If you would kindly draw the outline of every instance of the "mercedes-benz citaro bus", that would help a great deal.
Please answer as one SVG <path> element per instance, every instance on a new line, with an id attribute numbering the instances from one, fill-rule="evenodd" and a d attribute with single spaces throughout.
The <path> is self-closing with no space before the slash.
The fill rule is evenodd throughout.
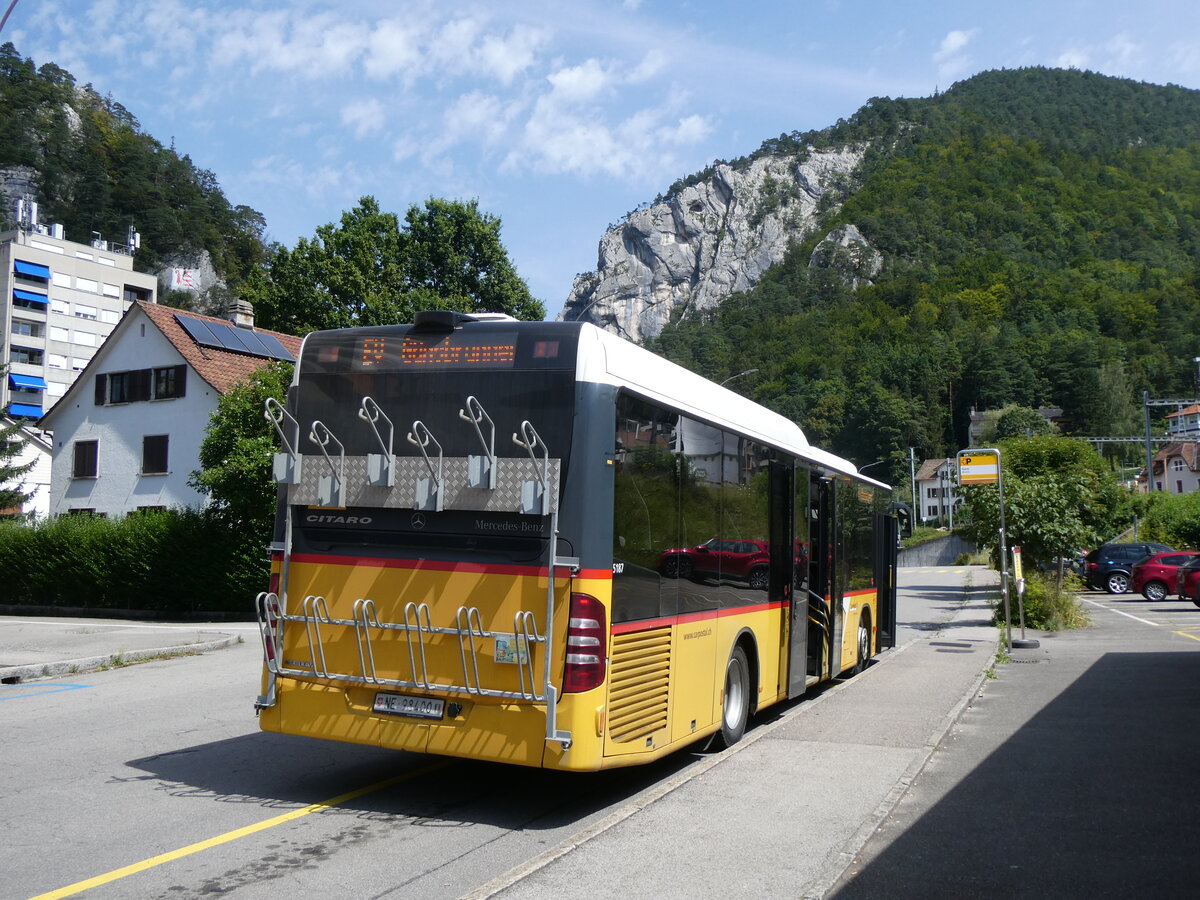
<path id="1" fill-rule="evenodd" d="M 418 752 L 583 772 L 644 763 L 700 741 L 733 745 L 757 710 L 798 695 L 816 683 L 856 671 L 895 639 L 895 552 L 906 510 L 882 483 L 858 475 L 853 464 L 813 447 L 791 420 L 588 323 L 521 322 L 500 316 L 431 311 L 408 324 L 316 332 L 306 337 L 285 404 L 266 404 L 283 446 L 274 461 L 280 496 L 270 590 L 256 599 L 266 664 L 257 708 L 263 730 Z"/>

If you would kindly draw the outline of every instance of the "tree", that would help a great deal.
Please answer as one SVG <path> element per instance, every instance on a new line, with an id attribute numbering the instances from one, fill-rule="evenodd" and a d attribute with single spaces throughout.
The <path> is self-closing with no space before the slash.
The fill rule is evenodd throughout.
<path id="1" fill-rule="evenodd" d="M 1056 427 L 1036 410 L 1018 406 L 1003 410 L 996 420 L 993 440 L 1002 440 L 1014 437 L 1031 437 L 1035 435 L 1047 435 L 1056 433 Z"/>
<path id="2" fill-rule="evenodd" d="M 208 425 L 199 452 L 200 470 L 192 473 L 188 483 L 197 490 L 211 497 L 213 506 L 219 514 L 227 516 L 233 525 L 245 527 L 255 540 L 269 532 L 275 510 L 276 488 L 271 475 L 272 455 L 276 447 L 275 428 L 264 418 L 264 403 L 270 397 L 283 403 L 294 367 L 290 363 L 274 362 L 260 369 L 222 396 Z"/>
<path id="3" fill-rule="evenodd" d="M 18 459 L 25 441 L 21 433 L 20 423 L 5 420 L 0 427 L 0 517 L 11 517 L 20 513 L 22 506 L 33 494 L 24 490 L 23 477 L 34 467 L 34 462 L 20 463 Z M 0 368 L 0 378 L 4 371 Z"/>
<path id="4" fill-rule="evenodd" d="M 1109 533 L 1124 501 L 1119 483 L 1100 456 L 1086 442 L 1052 435 L 1000 441 L 1005 495 L 1005 519 L 1008 546 L 1022 546 L 1023 555 L 1031 565 L 1065 555 L 1096 542 L 1103 535 Z M 972 538 L 982 545 L 996 545 L 999 527 L 998 490 L 989 484 L 962 490 L 970 517 Z"/>
<path id="5" fill-rule="evenodd" d="M 417 311 L 432 308 L 451 309 L 463 312 L 501 312 L 525 319 L 542 319 L 545 306 L 534 299 L 512 265 L 500 239 L 500 219 L 480 212 L 475 200 L 468 203 L 430 198 L 423 208 L 410 206 L 403 227 L 394 214 L 382 212 L 375 198 L 366 195 L 353 209 L 343 214 L 339 223 L 320 226 L 311 240 L 301 239 L 294 249 L 276 248 L 263 269 L 251 275 L 242 296 L 254 303 L 259 324 L 295 335 L 315 330 L 410 321 Z"/>

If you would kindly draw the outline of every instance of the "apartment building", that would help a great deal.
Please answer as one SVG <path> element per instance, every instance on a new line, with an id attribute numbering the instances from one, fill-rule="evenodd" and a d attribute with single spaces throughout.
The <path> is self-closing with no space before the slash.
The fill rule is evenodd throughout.
<path id="1" fill-rule="evenodd" d="M 89 244 L 66 240 L 62 226 L 26 221 L 19 229 L 0 233 L 0 358 L 6 368 L 0 387 L 0 410 L 17 419 L 37 419 L 44 415 L 66 392 L 134 301 L 156 302 L 157 283 L 155 276 L 133 271 L 132 249 L 127 245 L 111 243 L 95 235 Z"/>

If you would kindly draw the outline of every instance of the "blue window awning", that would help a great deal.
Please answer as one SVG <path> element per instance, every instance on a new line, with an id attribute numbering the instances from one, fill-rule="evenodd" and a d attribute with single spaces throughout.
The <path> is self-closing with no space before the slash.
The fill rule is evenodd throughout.
<path id="1" fill-rule="evenodd" d="M 27 375 L 16 373 L 9 373 L 8 377 L 10 386 L 20 389 L 29 390 L 46 390 L 47 386 L 45 380 L 38 376 Z"/>
<path id="2" fill-rule="evenodd" d="M 43 414 L 43 407 L 29 404 L 14 403 L 10 403 L 8 410 L 10 415 L 19 417 L 40 418 Z"/>
<path id="3" fill-rule="evenodd" d="M 48 297 L 43 294 L 18 288 L 14 288 L 13 293 L 14 298 L 20 300 L 44 305 L 48 304 Z"/>
<path id="4" fill-rule="evenodd" d="M 48 266 L 28 262 L 20 260 L 14 260 L 14 271 L 19 274 L 30 276 L 49 280 L 52 275 Z"/>

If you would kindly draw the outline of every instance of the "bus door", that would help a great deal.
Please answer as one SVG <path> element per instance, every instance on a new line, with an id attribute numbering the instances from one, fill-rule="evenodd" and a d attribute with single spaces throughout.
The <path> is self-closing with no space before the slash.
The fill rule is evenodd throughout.
<path id="1" fill-rule="evenodd" d="M 822 478 L 814 473 L 810 481 L 810 562 L 807 663 L 807 673 L 812 676 L 822 677 L 832 674 L 831 662 L 835 633 L 837 606 L 835 602 L 835 524 L 836 508 L 835 485 L 831 479 Z"/>
<path id="2" fill-rule="evenodd" d="M 806 534 L 807 503 L 800 505 L 797 487 L 807 496 L 807 470 L 794 471 L 793 462 L 772 461 L 770 468 L 770 528 L 771 564 L 770 597 L 772 603 L 782 602 L 788 612 L 787 641 L 781 665 L 787 681 L 786 696 L 791 698 L 803 694 L 806 684 L 805 672 L 806 662 L 808 597 L 807 542 L 801 538 Z"/>
<path id="3" fill-rule="evenodd" d="M 877 512 L 874 517 L 873 540 L 874 582 L 877 592 L 876 626 L 877 630 L 877 650 L 894 647 L 896 638 L 896 613 L 897 586 L 896 571 L 897 551 L 900 531 L 898 517 Z"/>

